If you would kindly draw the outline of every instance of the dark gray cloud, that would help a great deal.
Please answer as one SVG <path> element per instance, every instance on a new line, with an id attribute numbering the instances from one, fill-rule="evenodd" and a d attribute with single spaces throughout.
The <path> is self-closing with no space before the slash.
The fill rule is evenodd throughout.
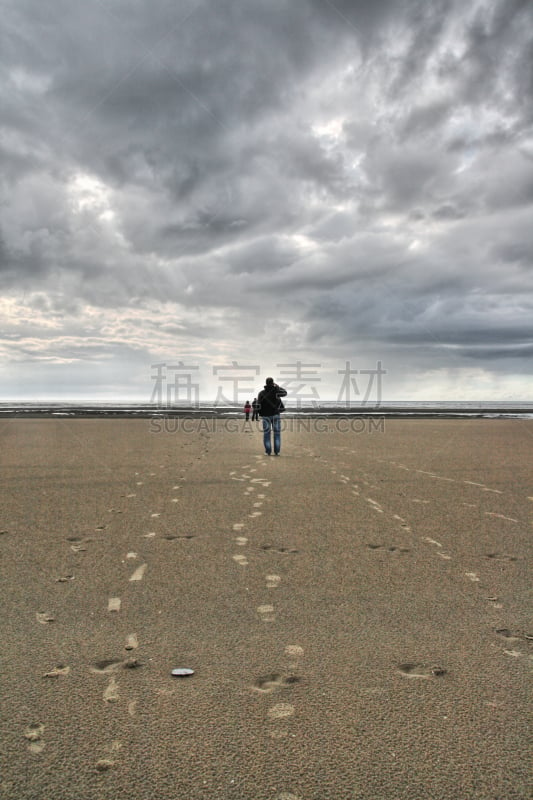
<path id="1" fill-rule="evenodd" d="M 259 2 L 188 0 L 133 1 L 6 0 L 0 37 L 1 160 L 0 275 L 2 294 L 4 384 L 7 395 L 77 382 L 77 391 L 149 393 L 150 364 L 188 356 L 204 366 L 246 357 L 256 347 L 267 371 L 292 358 L 334 364 L 355 356 L 403 364 L 402 378 L 390 376 L 389 394 L 440 395 L 453 379 L 455 395 L 531 395 L 533 140 L 533 6 L 524 0 L 437 1 L 316 0 Z"/>

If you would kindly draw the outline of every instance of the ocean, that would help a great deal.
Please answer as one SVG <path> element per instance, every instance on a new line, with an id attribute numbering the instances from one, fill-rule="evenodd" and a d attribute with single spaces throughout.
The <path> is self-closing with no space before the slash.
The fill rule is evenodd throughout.
<path id="1" fill-rule="evenodd" d="M 316 404 L 286 405 L 285 418 L 305 415 L 333 417 L 345 416 L 354 417 L 373 416 L 393 418 L 505 418 L 527 419 L 533 418 L 533 402 L 523 401 L 384 401 L 379 404 L 345 403 L 322 401 Z M 200 403 L 196 405 L 180 405 L 164 406 L 147 403 L 110 403 L 100 402 L 6 403 L 0 403 L 0 418 L 51 418 L 102 417 L 119 418 L 226 417 L 243 416 L 242 404 L 228 405 L 216 405 L 212 403 Z"/>

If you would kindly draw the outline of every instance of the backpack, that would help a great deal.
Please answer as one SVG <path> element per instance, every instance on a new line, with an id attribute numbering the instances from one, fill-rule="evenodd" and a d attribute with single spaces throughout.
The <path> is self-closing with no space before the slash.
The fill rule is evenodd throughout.
<path id="1" fill-rule="evenodd" d="M 281 413 L 286 409 L 280 397 L 277 396 L 277 386 L 273 386 L 271 390 L 264 390 L 262 394 L 261 393 L 259 412 L 260 416 L 272 416 L 276 414 Z"/>

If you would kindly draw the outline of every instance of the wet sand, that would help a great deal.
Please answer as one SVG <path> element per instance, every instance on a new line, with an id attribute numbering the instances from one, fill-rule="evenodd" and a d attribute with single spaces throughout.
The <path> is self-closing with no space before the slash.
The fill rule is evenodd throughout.
<path id="1" fill-rule="evenodd" d="M 531 470 L 533 420 L 387 420 L 382 431 L 377 423 L 311 419 L 301 425 L 286 419 L 281 458 L 264 456 L 259 429 L 235 420 L 171 421 L 168 426 L 146 420 L 5 420 L 0 422 L 2 481 L 0 540 L 4 610 L 1 621 L 2 689 L 0 797 L 10 800 L 182 800 L 241 798 L 245 800 L 426 800 L 508 800 L 531 797 L 528 686 L 533 651 L 528 564 L 533 517 Z M 190 677 L 172 677 L 172 668 L 194 669 Z"/>

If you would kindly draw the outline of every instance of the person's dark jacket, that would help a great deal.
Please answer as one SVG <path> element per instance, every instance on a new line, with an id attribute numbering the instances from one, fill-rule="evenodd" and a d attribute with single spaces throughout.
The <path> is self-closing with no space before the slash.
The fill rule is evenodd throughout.
<path id="1" fill-rule="evenodd" d="M 273 416 L 286 410 L 280 398 L 287 395 L 287 391 L 276 384 L 266 384 L 263 390 L 258 394 L 258 404 L 259 408 L 258 412 L 261 417 L 269 416 Z"/>

